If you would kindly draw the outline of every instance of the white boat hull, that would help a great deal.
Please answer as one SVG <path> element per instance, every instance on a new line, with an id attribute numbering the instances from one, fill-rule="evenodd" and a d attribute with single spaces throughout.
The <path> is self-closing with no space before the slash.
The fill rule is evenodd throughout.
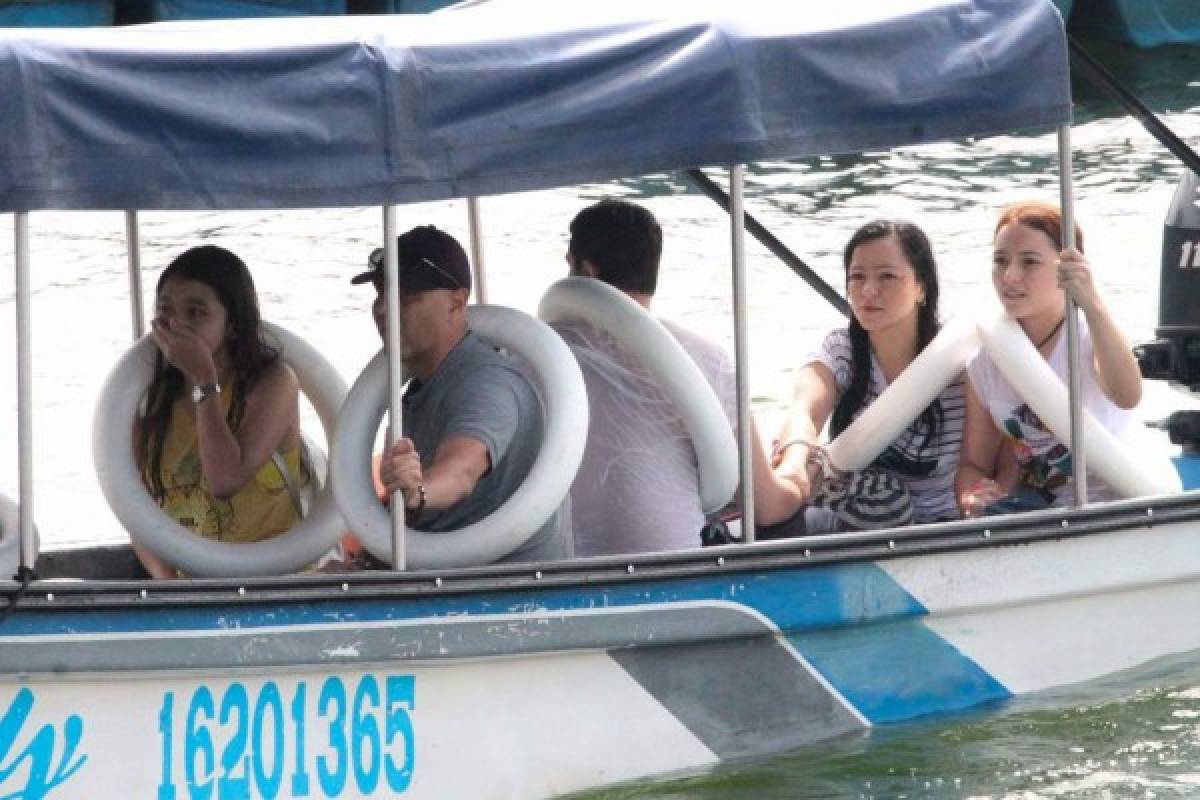
<path id="1" fill-rule="evenodd" d="M 1173 654 L 1200 650 L 1200 621 L 1174 612 L 1200 604 L 1200 514 L 1187 495 L 1155 510 L 1132 502 L 1081 512 L 1008 517 L 989 529 L 969 523 L 761 544 L 621 562 L 599 558 L 530 574 L 496 568 L 398 577 L 382 574 L 183 586 L 39 583 L 0 629 L 0 793 L 54 798 L 496 797 L 537 798 L 796 747 L 852 731 L 999 702 L 1020 694 L 1086 681 Z"/>

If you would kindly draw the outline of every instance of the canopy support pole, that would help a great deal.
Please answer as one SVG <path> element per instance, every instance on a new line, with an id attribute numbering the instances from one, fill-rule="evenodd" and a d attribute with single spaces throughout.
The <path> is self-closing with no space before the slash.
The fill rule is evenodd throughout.
<path id="1" fill-rule="evenodd" d="M 1071 437 L 1070 446 L 1072 462 L 1075 500 L 1075 507 L 1081 508 L 1088 502 L 1085 449 L 1083 429 L 1081 377 L 1079 359 L 1080 340 L 1077 306 L 1070 294 L 1066 292 L 1064 313 L 1066 321 L 1068 348 L 1069 397 Z M 1071 127 L 1069 122 L 1058 128 L 1058 145 L 1060 180 L 1060 204 L 1062 216 L 1062 249 L 1074 248 L 1075 237 L 1072 167 Z"/>
<path id="2" fill-rule="evenodd" d="M 385 307 L 386 311 L 385 342 L 389 381 L 389 423 L 387 430 L 386 443 L 389 448 L 403 436 L 403 414 L 402 405 L 404 380 L 402 363 L 401 318 L 397 242 L 397 215 L 395 206 L 388 204 L 383 207 L 383 228 L 385 263 Z M 405 501 L 402 492 L 394 492 L 389 505 L 392 530 L 392 562 L 394 571 L 406 570 L 405 511 Z"/>
<path id="3" fill-rule="evenodd" d="M 20 563 L 21 575 L 33 569 L 37 556 L 34 529 L 33 426 L 31 307 L 30 254 L 28 212 L 17 212 L 14 217 L 16 318 L 18 415 L 18 481 Z"/>
<path id="4" fill-rule="evenodd" d="M 476 304 L 487 304 L 487 296 L 482 228 L 479 201 L 478 197 L 467 197 L 467 203 L 470 245 L 470 254 L 473 271 L 473 279 L 475 299 Z"/>
<path id="5" fill-rule="evenodd" d="M 755 516 L 753 482 L 752 438 L 754 434 L 751 418 L 747 337 L 745 239 L 744 194 L 744 165 L 733 165 L 729 171 L 732 256 L 736 385 L 737 395 L 739 460 L 741 477 L 742 533 L 744 543 L 755 542 Z"/>
<path id="6" fill-rule="evenodd" d="M 130 210 L 125 212 L 128 269 L 129 268 L 131 320 L 132 328 L 132 337 L 135 342 L 139 340 L 145 330 L 139 232 L 137 211 Z"/>

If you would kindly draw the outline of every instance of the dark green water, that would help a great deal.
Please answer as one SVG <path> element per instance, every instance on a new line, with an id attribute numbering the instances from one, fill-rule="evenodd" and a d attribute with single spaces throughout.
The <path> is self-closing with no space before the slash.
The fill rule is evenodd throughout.
<path id="1" fill-rule="evenodd" d="M 814 800 L 826 798 L 1072 798 L 1188 798 L 1200 795 L 1200 654 L 1167 658 L 1142 669 L 1086 685 L 1021 699 L 970 715 L 876 729 L 865 735 L 843 738 L 802 751 L 751 762 L 727 764 L 711 772 L 579 795 L 578 800 L 712 800 L 747 798 Z"/>

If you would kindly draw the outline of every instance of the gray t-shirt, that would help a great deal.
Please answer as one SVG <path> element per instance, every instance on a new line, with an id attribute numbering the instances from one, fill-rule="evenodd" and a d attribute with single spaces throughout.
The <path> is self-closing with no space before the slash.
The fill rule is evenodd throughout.
<path id="1" fill-rule="evenodd" d="M 541 404 L 534 389 L 517 364 L 477 334 L 469 332 L 426 382 L 411 381 L 404 397 L 403 435 L 413 440 L 424 468 L 430 466 L 441 442 L 453 436 L 468 436 L 486 445 L 491 467 L 467 498 L 444 512 L 425 514 L 410 522 L 417 529 L 430 532 L 455 530 L 474 523 L 487 516 L 509 498 L 526 478 L 541 445 L 543 432 Z M 527 542 L 499 562 L 540 561 L 567 558 L 573 556 L 569 509 L 563 504 Z"/>

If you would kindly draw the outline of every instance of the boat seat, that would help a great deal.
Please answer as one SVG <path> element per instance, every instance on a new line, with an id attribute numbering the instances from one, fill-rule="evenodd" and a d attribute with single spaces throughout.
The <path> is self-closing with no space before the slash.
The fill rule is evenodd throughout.
<path id="1" fill-rule="evenodd" d="M 150 578 L 128 543 L 69 549 L 44 551 L 39 553 L 36 563 L 36 572 L 40 580 L 141 580 Z"/>

